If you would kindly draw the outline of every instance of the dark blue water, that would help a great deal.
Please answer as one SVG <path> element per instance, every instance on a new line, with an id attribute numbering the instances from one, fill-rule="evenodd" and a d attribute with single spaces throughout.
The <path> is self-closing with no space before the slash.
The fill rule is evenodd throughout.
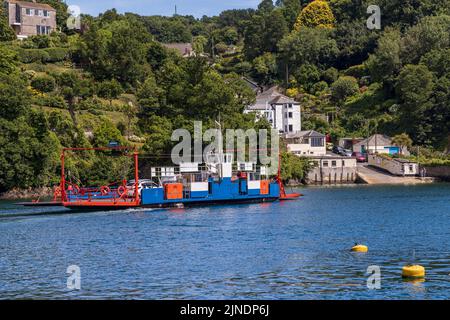
<path id="1" fill-rule="evenodd" d="M 15 299 L 19 298 L 146 299 L 450 299 L 450 184 L 437 184 L 428 186 L 406 187 L 373 187 L 365 186 L 334 188 L 310 188 L 300 189 L 306 195 L 302 200 L 280 203 L 225 206 L 170 210 L 129 210 L 121 212 L 73 213 L 59 209 L 24 209 L 5 202 L 0 203 L 0 298 Z M 419 262 L 427 271 L 426 281 L 402 281 L 401 267 L 411 261 Z M 70 265 L 78 265 L 81 270 L 81 290 L 68 290 L 66 269 Z M 381 269 L 381 290 L 369 290 L 366 285 L 369 265 L 378 265 Z M 357 241 L 369 245 L 368 254 L 350 253 L 349 248 Z"/>

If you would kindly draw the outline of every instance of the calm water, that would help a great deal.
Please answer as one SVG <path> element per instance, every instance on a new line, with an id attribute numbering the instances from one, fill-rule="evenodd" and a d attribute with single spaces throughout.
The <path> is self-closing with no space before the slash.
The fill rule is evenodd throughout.
<path id="1" fill-rule="evenodd" d="M 410 299 L 450 299 L 450 185 L 437 184 L 430 186 L 406 187 L 376 187 L 308 188 L 300 190 L 306 195 L 302 200 L 291 202 L 169 210 L 129 210 L 121 212 L 70 213 L 59 208 L 42 210 L 18 208 L 7 202 L 0 202 L 0 298 L 113 299 Z M 414 260 L 427 268 L 426 282 L 403 281 L 400 276 L 402 266 Z M 66 270 L 69 265 L 78 265 L 81 269 L 81 291 L 72 291 L 66 288 L 67 275 Z M 366 285 L 367 277 L 366 270 L 369 265 L 381 266 L 382 277 L 380 290 L 369 290 Z M 369 245 L 368 254 L 350 253 L 349 248 L 357 241 Z"/>

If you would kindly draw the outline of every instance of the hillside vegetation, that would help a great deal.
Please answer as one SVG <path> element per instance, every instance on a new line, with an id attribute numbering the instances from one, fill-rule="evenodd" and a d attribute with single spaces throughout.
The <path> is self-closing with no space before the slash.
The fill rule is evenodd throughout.
<path id="1" fill-rule="evenodd" d="M 203 120 L 205 126 L 214 127 L 214 121 L 220 117 L 226 128 L 268 128 L 266 121 L 255 122 L 254 116 L 242 114 L 243 108 L 255 100 L 255 94 L 241 77 L 247 77 L 265 85 L 279 84 L 288 95 L 301 101 L 304 114 L 303 129 L 313 129 L 330 134 L 335 139 L 344 136 L 366 136 L 377 131 L 392 135 L 407 133 L 416 144 L 445 157 L 450 145 L 450 0 L 435 1 L 429 0 L 342 0 L 320 1 L 294 0 L 262 1 L 257 9 L 227 10 L 217 16 L 198 19 L 191 16 L 140 16 L 136 14 L 119 14 L 112 9 L 96 17 L 82 16 L 82 30 L 68 30 L 65 25 L 65 4 L 59 0 L 45 1 L 58 9 L 59 32 L 17 41 L 2 12 L 0 17 L 0 192 L 16 188 L 36 187 L 57 184 L 59 177 L 59 155 L 62 147 L 104 146 L 114 139 L 123 145 L 135 145 L 153 161 L 161 161 L 174 144 L 169 140 L 174 128 L 192 129 L 192 120 Z M 108 154 L 86 152 L 73 156 L 67 165 L 71 176 L 84 182 L 99 183 L 117 180 L 127 175 L 128 159 L 112 157 Z M 366 26 L 368 4 L 378 4 L 382 11 L 382 30 L 369 30 Z M 161 44 L 170 42 L 192 42 L 197 56 L 184 58 Z M 304 173 L 305 164 L 285 155 L 290 178 L 301 178 Z"/>

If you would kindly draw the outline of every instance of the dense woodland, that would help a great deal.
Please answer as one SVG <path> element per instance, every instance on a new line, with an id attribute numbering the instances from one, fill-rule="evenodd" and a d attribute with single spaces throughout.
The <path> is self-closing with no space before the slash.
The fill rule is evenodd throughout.
<path id="1" fill-rule="evenodd" d="M 225 128 L 267 128 L 269 123 L 241 113 L 245 106 L 254 101 L 255 94 L 241 77 L 246 77 L 266 86 L 277 84 L 289 95 L 302 103 L 303 130 L 312 129 L 329 134 L 335 140 L 341 137 L 364 137 L 376 132 L 391 135 L 406 133 L 425 156 L 437 158 L 447 164 L 450 142 L 450 0 L 332 0 L 328 1 L 288 0 L 263 0 L 257 9 L 227 10 L 217 16 L 198 19 L 191 16 L 140 16 L 132 13 L 118 14 L 113 8 L 96 17 L 82 16 L 82 30 L 68 30 L 66 26 L 66 4 L 57 0 L 42 0 L 58 9 L 59 32 L 18 41 L 6 21 L 5 12 L 0 13 L 0 191 L 58 184 L 59 156 L 62 147 L 104 146 L 114 139 L 124 145 L 137 145 L 145 159 L 160 161 L 171 151 L 170 137 L 174 128 L 192 129 L 192 120 L 203 120 L 206 128 L 220 116 Z M 130 159 L 113 157 L 109 154 L 86 152 L 72 156 L 67 165 L 71 175 L 82 182 L 101 183 L 126 176 Z M 307 166 L 306 161 L 284 153 L 283 175 L 285 179 L 302 177 Z M 376 3 L 381 7 L 381 30 L 369 30 L 366 26 L 367 6 Z M 184 58 L 161 44 L 170 42 L 192 42 L 196 57 Z"/>

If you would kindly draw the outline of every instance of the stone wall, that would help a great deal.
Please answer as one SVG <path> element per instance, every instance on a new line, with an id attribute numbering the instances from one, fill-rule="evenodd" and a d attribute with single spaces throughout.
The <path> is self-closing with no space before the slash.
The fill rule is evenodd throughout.
<path id="1" fill-rule="evenodd" d="M 450 181 L 450 166 L 421 166 L 421 167 L 426 169 L 426 176 L 428 177 L 432 177 L 442 179 L 440 180 Z"/>
<path id="2" fill-rule="evenodd" d="M 307 184 L 342 184 L 355 183 L 357 176 L 356 171 L 356 167 L 350 167 L 324 168 L 317 167 L 309 171 L 306 181 Z"/>

